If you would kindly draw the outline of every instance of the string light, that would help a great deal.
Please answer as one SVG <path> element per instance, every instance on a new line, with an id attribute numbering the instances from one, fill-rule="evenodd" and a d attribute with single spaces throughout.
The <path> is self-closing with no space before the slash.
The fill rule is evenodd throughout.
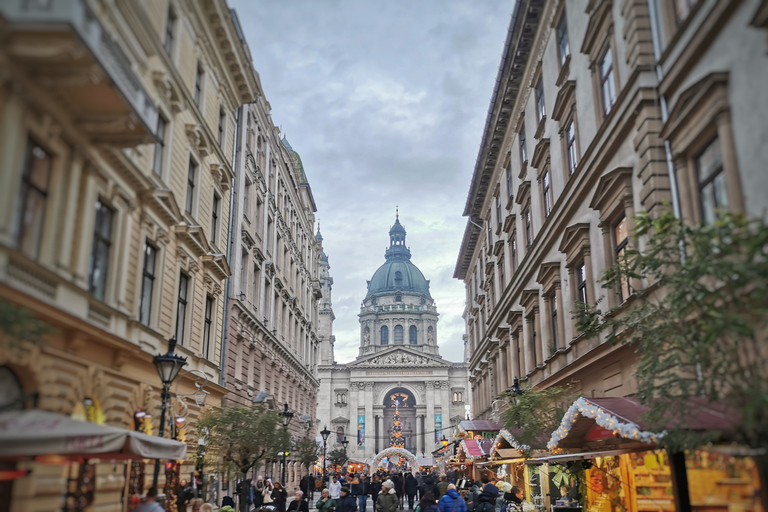
<path id="1" fill-rule="evenodd" d="M 559 427 L 555 431 L 547 445 L 548 449 L 553 450 L 557 448 L 559 444 L 568 434 L 578 416 L 594 419 L 596 424 L 624 438 L 637 440 L 647 443 L 652 443 L 664 436 L 666 432 L 655 433 L 643 431 L 634 422 L 623 422 L 582 397 L 572 404 L 564 416 Z"/>

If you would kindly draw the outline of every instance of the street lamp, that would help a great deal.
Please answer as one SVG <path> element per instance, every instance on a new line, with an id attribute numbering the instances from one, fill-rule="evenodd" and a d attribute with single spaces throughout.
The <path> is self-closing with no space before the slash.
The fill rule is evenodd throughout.
<path id="1" fill-rule="evenodd" d="M 441 444 L 443 448 L 447 447 L 448 443 L 448 441 L 444 435 L 443 436 L 441 440 Z"/>
<path id="2" fill-rule="evenodd" d="M 341 442 L 342 446 L 343 445 L 345 456 L 346 457 L 348 458 L 347 452 L 347 448 L 349 444 L 349 440 L 345 436 Z M 343 464 L 342 466 L 342 471 L 343 469 Z M 348 468 L 348 464 L 347 462 L 347 466 Z"/>
<path id="3" fill-rule="evenodd" d="M 331 432 L 327 429 L 327 425 L 324 425 L 324 429 L 320 433 L 322 437 L 323 441 L 323 485 L 326 481 L 326 456 L 327 440 Z"/>
<path id="4" fill-rule="evenodd" d="M 166 412 L 170 405 L 170 386 L 177 376 L 179 372 L 187 363 L 187 358 L 175 355 L 176 338 L 172 337 L 169 341 L 168 352 L 163 355 L 158 354 L 153 357 L 153 362 L 163 385 L 161 397 L 161 412 L 159 430 L 159 436 L 163 437 L 164 435 Z M 160 460 L 156 459 L 153 478 L 153 486 L 157 488 L 160 466 Z"/>
<path id="5" fill-rule="evenodd" d="M 287 402 L 284 405 L 284 410 L 282 414 L 282 424 L 284 429 L 286 429 L 290 423 L 294 415 L 294 412 L 289 411 Z M 289 454 L 289 452 L 283 449 L 282 456 L 282 477 L 281 481 L 284 488 L 286 483 L 286 458 Z"/>

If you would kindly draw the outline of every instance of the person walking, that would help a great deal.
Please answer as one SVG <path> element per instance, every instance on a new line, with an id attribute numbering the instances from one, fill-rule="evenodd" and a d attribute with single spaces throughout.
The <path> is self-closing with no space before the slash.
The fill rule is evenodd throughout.
<path id="1" fill-rule="evenodd" d="M 156 487 L 150 487 L 146 494 L 145 502 L 139 505 L 133 512 L 164 512 L 164 508 L 157 502 L 158 491 Z"/>
<path id="2" fill-rule="evenodd" d="M 276 508 L 278 512 L 286 512 L 287 491 L 285 490 L 280 482 L 275 482 L 273 487 L 272 495 L 271 495 L 273 504 Z"/>
<path id="3" fill-rule="evenodd" d="M 339 481 L 337 474 L 332 476 L 332 482 L 329 483 L 328 488 L 330 493 L 330 497 L 336 501 L 340 497 L 340 493 L 342 485 Z"/>
<path id="4" fill-rule="evenodd" d="M 297 490 L 294 495 L 294 499 L 290 503 L 288 507 L 288 512 L 309 512 L 308 503 L 304 498 L 304 492 L 301 490 Z"/>
<path id="5" fill-rule="evenodd" d="M 408 502 L 409 510 L 414 510 L 414 501 L 419 488 L 417 479 L 410 473 L 408 473 L 405 478 L 404 489 Z"/>
<path id="6" fill-rule="evenodd" d="M 317 501 L 316 506 L 319 512 L 334 512 L 336 507 L 336 501 L 330 497 L 329 489 L 323 489 L 321 493 L 321 498 Z"/>
<path id="7" fill-rule="evenodd" d="M 446 475 L 442 474 L 444 475 L 440 475 L 439 480 L 437 486 L 439 493 L 437 497 L 438 501 L 447 491 L 449 483 L 448 483 Z"/>
<path id="8" fill-rule="evenodd" d="M 343 486 L 340 492 L 340 497 L 337 501 L 337 512 L 357 512 L 357 504 L 356 500 L 352 495 L 349 487 Z"/>
<path id="9" fill-rule="evenodd" d="M 418 504 L 416 507 L 416 512 L 438 512 L 437 504 L 433 492 L 427 492 L 422 495 Z"/>
<path id="10" fill-rule="evenodd" d="M 398 500 L 397 495 L 394 489 L 394 483 L 390 480 L 386 480 L 382 485 L 381 491 L 378 496 L 376 501 L 375 512 L 398 512 Z"/>
<path id="11" fill-rule="evenodd" d="M 446 492 L 440 499 L 438 506 L 439 512 L 467 512 L 466 502 L 460 497 L 456 488 L 455 484 L 449 484 L 447 487 Z"/>
<path id="12" fill-rule="evenodd" d="M 516 486 L 513 486 L 509 491 L 505 492 L 504 497 L 508 512 L 523 512 L 523 490 Z"/>

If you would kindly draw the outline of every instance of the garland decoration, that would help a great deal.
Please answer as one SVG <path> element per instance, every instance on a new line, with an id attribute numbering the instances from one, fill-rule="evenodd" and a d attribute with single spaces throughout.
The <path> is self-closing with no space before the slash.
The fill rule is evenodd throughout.
<path id="1" fill-rule="evenodd" d="M 666 431 L 658 433 L 642 431 L 634 422 L 621 420 L 607 412 L 603 409 L 591 403 L 586 399 L 581 397 L 572 404 L 564 416 L 559 427 L 552 435 L 547 445 L 548 449 L 553 450 L 557 449 L 559 442 L 567 436 L 575 421 L 578 416 L 594 419 L 597 425 L 612 431 L 614 435 L 618 435 L 624 438 L 637 440 L 647 443 L 652 443 L 666 435 Z"/>

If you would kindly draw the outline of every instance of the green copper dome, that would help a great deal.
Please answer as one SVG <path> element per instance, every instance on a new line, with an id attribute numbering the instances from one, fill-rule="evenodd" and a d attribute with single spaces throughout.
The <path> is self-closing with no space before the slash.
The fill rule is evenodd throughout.
<path id="1" fill-rule="evenodd" d="M 406 231 L 397 218 L 395 224 L 390 230 L 390 245 L 385 254 L 386 261 L 374 274 L 368 284 L 366 299 L 376 296 L 399 292 L 423 295 L 431 299 L 429 288 L 429 282 L 422 273 L 410 260 L 411 256 L 410 251 L 405 245 L 405 239 Z"/>

